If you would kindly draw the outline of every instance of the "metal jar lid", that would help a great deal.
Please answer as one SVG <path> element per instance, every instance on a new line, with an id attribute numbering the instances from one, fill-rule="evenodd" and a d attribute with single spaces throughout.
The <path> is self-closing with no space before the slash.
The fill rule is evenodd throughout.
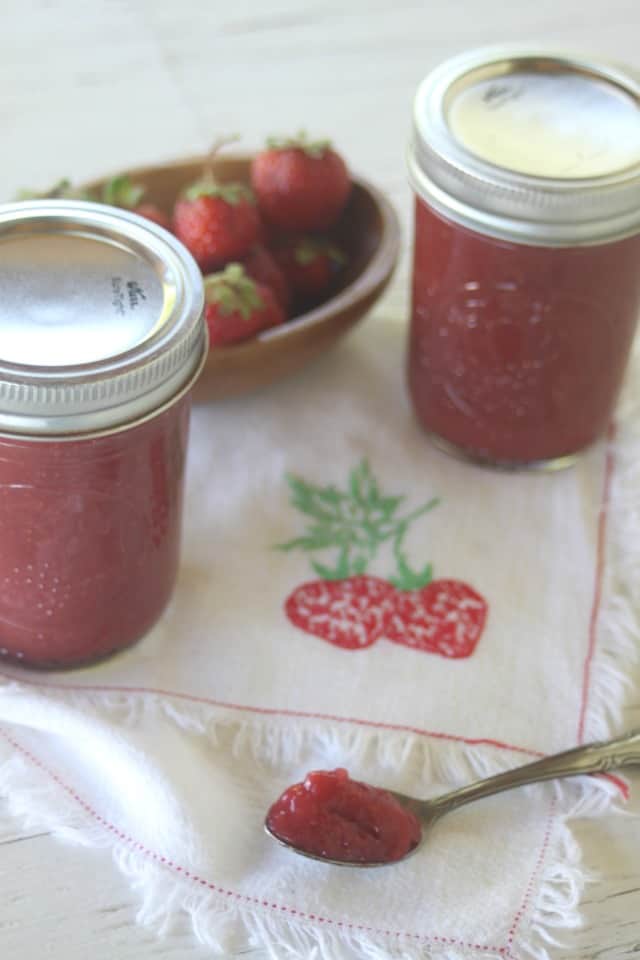
<path id="1" fill-rule="evenodd" d="M 185 248 L 166 231 L 138 215 L 99 204 L 61 200 L 46 200 L 0 205 L 0 433 L 42 437 L 65 436 L 109 431 L 153 414 L 184 388 L 197 372 L 206 349 L 202 278 L 197 266 Z"/>
<path id="2" fill-rule="evenodd" d="M 434 70 L 420 85 L 414 103 L 413 135 L 408 158 L 410 178 L 416 193 L 445 217 L 484 234 L 536 245 L 579 245 L 612 241 L 640 231 L 640 82 L 620 68 L 569 55 L 507 46 L 473 51 L 451 59 Z"/>

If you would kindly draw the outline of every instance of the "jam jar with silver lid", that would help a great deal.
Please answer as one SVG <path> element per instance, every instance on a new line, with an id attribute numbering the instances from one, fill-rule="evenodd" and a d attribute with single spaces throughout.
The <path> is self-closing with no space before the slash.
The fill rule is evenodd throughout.
<path id="1" fill-rule="evenodd" d="M 138 216 L 98 204 L 43 200 L 0 206 L 0 657 L 29 667 L 62 668 L 94 662 L 134 643 L 156 622 L 166 605 L 174 586 L 179 554 L 184 466 L 192 388 L 207 354 L 201 274 L 188 252 L 169 233 Z"/>
<path id="2" fill-rule="evenodd" d="M 444 63 L 425 78 L 416 95 L 408 165 L 415 196 L 415 233 L 408 366 L 409 389 L 416 415 L 430 436 L 447 450 L 478 461 L 507 466 L 563 467 L 606 431 L 623 380 L 640 308 L 640 84 L 630 71 L 581 57 L 513 47 L 500 47 L 466 53 Z"/>

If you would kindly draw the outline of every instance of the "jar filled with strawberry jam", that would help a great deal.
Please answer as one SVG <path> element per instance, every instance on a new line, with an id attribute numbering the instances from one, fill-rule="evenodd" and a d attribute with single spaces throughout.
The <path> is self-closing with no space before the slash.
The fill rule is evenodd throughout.
<path id="1" fill-rule="evenodd" d="M 0 657 L 26 666 L 63 668 L 96 661 L 135 642 L 155 623 L 167 603 L 174 585 L 179 553 L 183 480 L 191 390 L 206 353 L 201 275 L 188 252 L 164 230 L 139 217 L 96 204 L 61 201 L 36 201 L 0 207 Z"/>
<path id="2" fill-rule="evenodd" d="M 640 83 L 622 69 L 573 57 L 520 49 L 497 48 L 464 54 L 439 66 L 422 83 L 416 97 L 408 168 L 415 193 L 415 233 L 408 371 L 410 393 L 416 415 L 433 440 L 450 451 L 492 465 L 558 467 L 569 463 L 607 429 L 623 379 L 640 309 Z"/>

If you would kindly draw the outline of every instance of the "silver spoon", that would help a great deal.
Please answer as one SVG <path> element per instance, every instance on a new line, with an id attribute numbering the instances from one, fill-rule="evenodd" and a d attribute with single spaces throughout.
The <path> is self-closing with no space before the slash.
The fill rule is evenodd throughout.
<path id="1" fill-rule="evenodd" d="M 396 791 L 387 790 L 405 809 L 412 812 L 420 821 L 422 829 L 420 841 L 399 860 L 366 862 L 333 859 L 309 852 L 281 838 L 271 831 L 265 820 L 265 829 L 268 834 L 284 846 L 306 857 L 339 866 L 358 867 L 378 867 L 400 862 L 410 856 L 424 843 L 426 831 L 442 816 L 469 802 L 517 787 L 552 779 L 605 772 L 627 766 L 640 765 L 640 730 L 636 730 L 608 741 L 586 744 L 530 763 L 470 784 L 454 791 L 426 800 L 419 800 Z"/>

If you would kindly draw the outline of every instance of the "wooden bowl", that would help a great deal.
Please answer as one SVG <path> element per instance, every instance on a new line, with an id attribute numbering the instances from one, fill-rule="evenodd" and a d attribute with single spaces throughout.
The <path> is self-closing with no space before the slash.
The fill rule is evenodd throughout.
<path id="1" fill-rule="evenodd" d="M 331 235 L 347 253 L 348 262 L 331 297 L 319 306 L 249 340 L 235 345 L 211 350 L 195 390 L 195 402 L 209 402 L 253 391 L 294 373 L 329 347 L 365 315 L 383 291 L 391 276 L 398 257 L 400 233 L 398 219 L 392 207 L 381 192 L 360 178 L 354 178 L 354 185 L 346 209 Z M 179 191 L 201 176 L 204 157 L 193 158 L 128 171 L 133 182 L 146 188 L 145 201 L 155 203 L 169 215 Z M 228 155 L 217 158 L 214 165 L 216 177 L 222 182 L 230 180 L 249 181 L 251 156 Z M 90 190 L 101 189 L 105 179 L 83 185 Z"/>

